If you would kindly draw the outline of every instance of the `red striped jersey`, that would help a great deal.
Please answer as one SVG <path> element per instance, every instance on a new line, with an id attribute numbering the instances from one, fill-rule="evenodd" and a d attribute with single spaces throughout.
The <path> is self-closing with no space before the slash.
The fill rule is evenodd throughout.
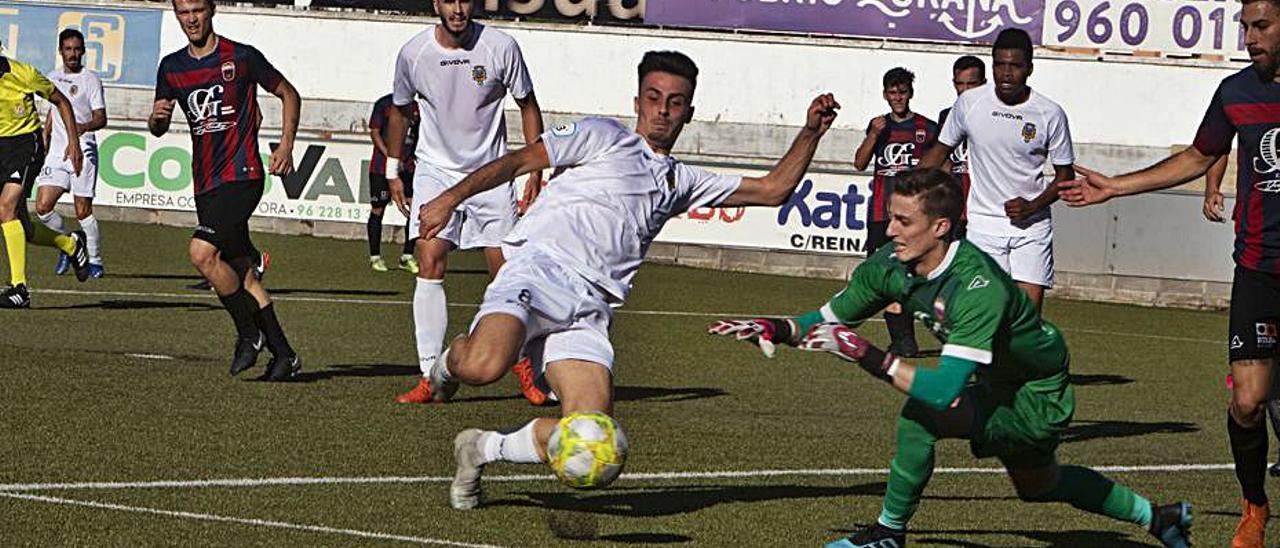
<path id="1" fill-rule="evenodd" d="M 1192 145 L 1202 154 L 1216 156 L 1229 154 L 1234 138 L 1237 144 L 1237 198 L 1234 211 L 1235 235 L 1233 258 L 1239 266 L 1253 270 L 1280 274 L 1280 146 L 1280 85 L 1270 80 L 1262 81 L 1251 66 L 1224 79 L 1216 90 Z"/>
<path id="2" fill-rule="evenodd" d="M 411 101 L 409 105 L 412 113 L 408 120 L 407 132 L 398 158 L 400 162 L 401 172 L 407 175 L 415 172 L 415 155 L 420 119 L 417 101 Z M 375 102 L 369 121 L 369 129 L 378 131 L 380 136 L 385 144 L 389 141 L 389 133 L 387 123 L 391 109 L 397 108 L 392 101 L 393 95 L 387 94 Z M 373 153 L 369 166 L 369 172 L 375 174 L 386 175 L 386 156 L 378 147 L 374 146 Z"/>
<path id="3" fill-rule="evenodd" d="M 265 173 L 258 145 L 258 133 L 261 116 L 256 96 L 259 87 L 274 91 L 284 78 L 256 48 L 217 36 L 218 42 L 213 52 L 201 58 L 193 58 L 185 47 L 163 58 L 158 69 L 155 99 L 175 99 L 187 118 L 192 140 L 192 170 L 195 194 L 200 195 L 223 184 L 241 181 L 263 180 Z"/>
<path id="4" fill-rule="evenodd" d="M 915 167 L 928 149 L 935 143 L 939 132 L 937 123 L 923 116 L 915 113 L 906 121 L 894 121 L 891 114 L 885 114 L 886 124 L 877 137 L 872 162 L 874 173 L 872 187 L 869 217 L 871 222 L 885 222 L 889 220 L 888 211 L 891 178 L 898 173 Z"/>

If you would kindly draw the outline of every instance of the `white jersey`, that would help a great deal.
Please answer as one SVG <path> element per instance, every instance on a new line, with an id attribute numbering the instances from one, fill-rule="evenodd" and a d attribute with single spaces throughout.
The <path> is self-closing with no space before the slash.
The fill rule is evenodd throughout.
<path id="1" fill-rule="evenodd" d="M 994 83 L 962 93 L 957 99 L 938 141 L 952 148 L 967 140 L 971 186 L 967 205 L 969 230 L 991 235 L 1020 236 L 1031 224 L 1052 223 L 1049 207 L 1040 211 L 1021 226 L 1015 226 L 1006 214 L 1004 203 L 1018 196 L 1030 200 L 1041 194 L 1049 183 L 1044 174 L 1046 160 L 1054 166 L 1072 165 L 1075 160 L 1067 117 L 1060 105 L 1033 90 L 1025 103 L 1009 106 L 997 98 Z"/>
<path id="2" fill-rule="evenodd" d="M 67 73 L 61 67 L 46 76 L 63 95 L 68 98 L 72 107 L 75 119 L 78 124 L 86 124 L 92 121 L 94 110 L 105 109 L 104 93 L 101 81 L 93 72 L 86 68 L 77 73 Z M 55 108 L 52 112 L 52 130 L 49 151 L 63 151 L 67 143 L 67 131 Z M 82 148 L 96 143 L 95 132 L 89 132 L 80 136 Z"/>
<path id="3" fill-rule="evenodd" d="M 719 175 L 686 165 L 673 158 L 655 153 L 641 136 L 613 119 L 587 118 L 576 123 L 557 127 L 541 136 L 552 167 L 565 169 L 549 184 L 503 242 L 508 257 L 527 245 L 550 255 L 604 291 L 618 304 L 624 301 L 648 247 L 668 219 L 691 209 L 721 204 L 741 186 L 741 176 Z"/>
<path id="4" fill-rule="evenodd" d="M 515 99 L 524 99 L 533 92 L 532 84 L 519 47 L 512 37 L 495 29 L 474 22 L 473 42 L 460 49 L 445 49 L 435 37 L 436 25 L 415 36 L 400 49 L 396 64 L 392 102 L 403 107 L 416 99 L 419 103 L 421 118 L 416 158 L 419 163 L 464 175 L 497 158 L 506 152 L 506 130 L 502 106 L 507 92 Z"/>

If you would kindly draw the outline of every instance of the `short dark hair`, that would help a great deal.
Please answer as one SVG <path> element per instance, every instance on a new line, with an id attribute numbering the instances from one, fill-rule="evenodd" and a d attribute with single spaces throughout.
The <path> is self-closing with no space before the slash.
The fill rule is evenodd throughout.
<path id="1" fill-rule="evenodd" d="M 58 36 L 58 46 L 61 47 L 64 41 L 73 38 L 79 39 L 83 45 L 86 42 L 83 35 L 78 29 L 68 28 L 61 31 Z"/>
<path id="2" fill-rule="evenodd" d="M 895 67 L 886 72 L 883 77 L 883 88 L 887 90 L 892 87 L 902 85 L 912 89 L 915 78 L 915 75 L 908 69 L 901 67 Z"/>
<path id="3" fill-rule="evenodd" d="M 204 0 L 204 2 L 208 7 L 213 8 L 215 7 L 215 0 Z M 176 0 L 171 0 L 171 4 L 175 9 L 176 7 Z"/>
<path id="4" fill-rule="evenodd" d="M 698 75 L 699 71 L 695 63 L 685 54 L 675 51 L 648 51 L 644 55 L 638 67 L 638 76 L 641 81 L 651 72 L 664 72 L 685 78 L 690 81 L 692 87 L 696 89 Z"/>
<path id="5" fill-rule="evenodd" d="M 1032 40 L 1026 31 L 1018 28 L 1008 28 L 1001 31 L 997 37 L 992 49 L 993 55 L 998 50 L 1006 50 L 1010 49 L 1017 50 L 1024 52 L 1027 63 L 1033 60 L 1033 51 Z"/>
<path id="6" fill-rule="evenodd" d="M 984 61 L 977 57 L 972 55 L 965 55 L 958 58 L 953 65 L 953 73 L 976 68 L 977 68 L 985 80 L 986 66 Z"/>
<path id="7" fill-rule="evenodd" d="M 903 172 L 894 177 L 893 193 L 906 197 L 920 197 L 923 211 L 930 219 L 947 218 L 953 228 L 958 225 L 964 202 L 963 192 L 950 173 L 936 168 L 921 168 Z"/>

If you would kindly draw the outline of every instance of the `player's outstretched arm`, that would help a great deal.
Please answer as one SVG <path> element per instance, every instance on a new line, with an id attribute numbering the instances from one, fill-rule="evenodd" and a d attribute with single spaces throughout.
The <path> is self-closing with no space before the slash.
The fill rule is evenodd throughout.
<path id="1" fill-rule="evenodd" d="M 1202 154 L 1194 145 L 1148 168 L 1116 177 L 1109 177 L 1079 165 L 1075 166 L 1076 171 L 1084 177 L 1060 185 L 1060 197 L 1070 205 L 1076 207 L 1102 203 L 1114 197 L 1138 194 L 1168 188 L 1182 184 L 1204 175 L 1218 157 Z"/>
<path id="2" fill-rule="evenodd" d="M 540 140 L 521 149 L 508 153 L 478 169 L 423 206 L 418 213 L 421 227 L 420 237 L 427 239 L 434 237 L 448 222 L 453 212 L 464 200 L 481 192 L 495 188 L 525 174 L 549 168 L 550 162 L 546 147 Z"/>
<path id="3" fill-rule="evenodd" d="M 767 175 L 758 178 L 744 177 L 740 186 L 723 204 L 729 206 L 775 206 L 784 203 L 790 196 L 809 167 L 821 139 L 834 121 L 840 106 L 832 94 L 828 93 L 817 97 L 811 102 L 806 117 L 806 124 L 800 131 L 787 152 Z"/>
<path id="4" fill-rule="evenodd" d="M 292 173 L 294 168 L 292 154 L 300 119 L 301 98 L 295 87 L 286 79 L 281 77 L 278 84 L 270 92 L 282 100 L 282 133 L 279 146 L 271 153 L 269 171 L 273 174 L 283 176 Z"/>

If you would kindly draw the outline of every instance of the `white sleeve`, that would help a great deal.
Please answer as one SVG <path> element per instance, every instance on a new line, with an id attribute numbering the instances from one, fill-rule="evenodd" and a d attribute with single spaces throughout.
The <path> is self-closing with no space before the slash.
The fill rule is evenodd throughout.
<path id="1" fill-rule="evenodd" d="M 679 210 L 685 211 L 702 207 L 717 206 L 725 202 L 740 186 L 743 178 L 739 175 L 728 175 L 713 173 L 705 169 L 689 166 L 683 163 L 679 163 L 675 166 L 676 171 L 677 183 L 685 193 L 681 198 Z"/>
<path id="2" fill-rule="evenodd" d="M 569 167 L 588 162 L 600 156 L 618 143 L 630 131 L 613 120 L 592 117 L 555 127 L 541 135 L 552 168 Z"/>
<path id="3" fill-rule="evenodd" d="M 521 49 L 513 38 L 504 52 L 506 67 L 504 84 L 513 98 L 519 100 L 527 98 L 534 91 L 530 75 L 522 55 Z"/>
<path id="4" fill-rule="evenodd" d="M 104 91 L 102 82 L 98 77 L 94 76 L 88 90 L 90 106 L 91 110 L 98 110 L 106 108 L 105 104 Z"/>
<path id="5" fill-rule="evenodd" d="M 967 131 L 966 112 L 967 104 L 963 101 L 964 95 L 960 95 L 957 99 L 952 108 L 949 116 L 942 128 L 937 142 L 954 149 L 967 138 Z"/>
<path id="6" fill-rule="evenodd" d="M 412 72 L 414 63 L 409 50 L 414 44 L 413 40 L 401 48 L 396 60 L 393 89 L 393 103 L 397 106 L 409 105 L 413 101 L 416 92 L 412 77 Z"/>
<path id="7" fill-rule="evenodd" d="M 1070 130 L 1067 116 L 1060 106 L 1055 105 L 1049 129 L 1050 133 L 1047 140 L 1048 148 L 1048 157 L 1052 165 L 1063 166 L 1074 164 L 1075 160 Z"/>

